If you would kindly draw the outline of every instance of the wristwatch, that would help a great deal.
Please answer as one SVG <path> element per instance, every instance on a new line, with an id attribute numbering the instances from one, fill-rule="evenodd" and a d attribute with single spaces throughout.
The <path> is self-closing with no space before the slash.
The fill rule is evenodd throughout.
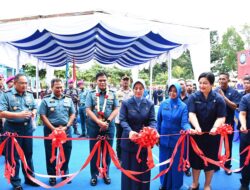
<path id="1" fill-rule="evenodd" d="M 108 123 L 112 122 L 108 119 L 107 122 Z"/>

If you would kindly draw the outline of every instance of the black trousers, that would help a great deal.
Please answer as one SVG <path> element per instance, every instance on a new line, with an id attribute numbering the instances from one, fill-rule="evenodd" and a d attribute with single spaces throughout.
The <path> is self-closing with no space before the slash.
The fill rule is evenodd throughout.
<path id="1" fill-rule="evenodd" d="M 232 167 L 231 163 L 232 153 L 232 149 L 233 141 L 234 133 L 228 135 L 229 146 L 230 154 L 229 159 L 231 159 L 225 162 L 225 167 L 229 169 Z"/>
<path id="2" fill-rule="evenodd" d="M 250 179 L 250 164 L 246 165 L 248 166 L 245 166 L 241 172 L 242 177 L 241 182 L 242 185 L 247 186 L 249 185 Z M 250 145 L 250 139 L 248 134 L 244 134 L 240 133 L 240 152 L 244 150 L 246 147 Z M 247 156 L 247 152 L 244 152 L 246 153 L 240 155 L 240 167 L 242 167 L 243 166 Z"/>
<path id="3" fill-rule="evenodd" d="M 51 163 L 50 161 L 52 148 L 52 144 L 51 140 L 44 140 L 45 151 L 46 159 L 46 167 L 48 175 L 56 175 L 56 169 L 55 171 L 56 164 L 56 160 L 55 160 Z M 69 173 L 69 169 L 68 166 L 71 154 L 72 146 L 72 141 L 70 140 L 71 141 L 66 141 L 63 145 L 64 152 L 65 156 L 65 161 L 61 169 L 63 172 L 64 170 L 64 174 L 68 174 Z M 44 126 L 44 136 L 49 136 L 49 135 L 51 132 L 51 130 L 47 128 L 49 127 Z M 57 149 L 55 152 L 55 155 L 57 155 Z M 71 135 L 70 136 L 67 132 L 67 136 L 70 137 Z"/>
<path id="4" fill-rule="evenodd" d="M 115 126 L 116 124 L 116 139 L 117 137 L 116 144 L 116 151 L 118 159 L 121 160 L 121 139 L 120 139 L 122 136 L 123 129 L 120 124 L 116 123 Z"/>
<path id="5" fill-rule="evenodd" d="M 32 171 L 26 171 L 32 176 L 34 176 L 33 172 L 34 170 L 33 162 L 32 158 L 33 152 L 33 139 L 31 138 L 19 138 L 17 137 L 16 139 L 18 143 L 22 149 L 26 158 L 27 164 L 31 170 Z M 7 131 L 12 133 L 16 133 L 20 136 L 32 136 L 32 129 L 30 121 L 27 125 L 16 124 L 10 123 L 6 121 L 4 125 L 4 131 Z M 19 177 L 20 163 L 20 159 L 18 154 L 16 150 L 14 148 L 14 159 L 16 163 L 15 171 L 15 175 L 10 180 L 13 187 L 16 187 L 21 185 L 21 178 Z M 11 140 L 9 139 L 7 143 L 5 155 L 6 161 L 8 161 L 10 165 L 11 163 L 12 165 L 11 156 Z M 21 167 L 22 165 L 22 170 L 25 180 L 25 181 L 29 180 L 26 173 L 22 162 Z"/>
<path id="6" fill-rule="evenodd" d="M 113 122 L 111 122 L 109 126 L 109 129 L 106 131 L 99 132 L 99 126 L 87 125 L 88 130 L 88 134 L 90 138 L 96 138 L 99 136 L 97 135 L 106 136 L 110 137 L 110 141 L 109 139 L 108 142 L 111 146 L 113 145 L 114 131 L 115 127 Z M 98 176 L 99 172 L 98 167 L 97 169 L 96 163 L 98 155 L 97 150 L 93 157 L 90 163 L 90 167 L 91 177 L 95 177 Z M 108 153 L 107 152 L 106 158 L 107 170 L 107 174 L 109 174 L 109 168 L 111 161 L 111 159 Z M 94 147 L 98 140 L 90 140 L 89 143 L 89 148 L 90 152 L 92 151 L 93 147 Z M 102 153 L 103 151 L 103 142 L 102 145 L 101 151 Z M 103 155 L 101 152 L 101 154 L 101 160 Z"/>

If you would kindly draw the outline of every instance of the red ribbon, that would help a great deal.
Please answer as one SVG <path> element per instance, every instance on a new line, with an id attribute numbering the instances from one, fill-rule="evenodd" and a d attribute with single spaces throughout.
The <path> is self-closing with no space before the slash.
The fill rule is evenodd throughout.
<path id="1" fill-rule="evenodd" d="M 55 159 L 57 161 L 55 169 L 56 169 L 56 175 L 60 175 L 60 174 L 64 175 L 64 171 L 61 171 L 62 165 L 64 164 L 65 160 L 65 156 L 64 152 L 63 145 L 67 140 L 67 136 L 64 130 L 54 130 L 53 131 L 49 136 L 52 140 L 52 149 L 50 162 L 52 163 Z M 55 155 L 56 148 L 59 148 L 59 152 L 57 160 L 56 158 L 56 153 Z"/>
<path id="2" fill-rule="evenodd" d="M 180 158 L 178 167 L 178 171 L 186 171 L 189 167 L 190 169 L 189 154 L 189 135 L 188 135 L 189 133 L 185 131 L 180 131 L 180 134 L 183 136 L 185 136 L 181 142 L 181 147 Z M 187 143 L 187 152 L 186 156 L 187 155 L 186 159 L 184 158 L 185 146 L 185 140 L 187 140 L 186 145 Z"/>
<path id="3" fill-rule="evenodd" d="M 228 138 L 228 134 L 232 134 L 233 133 L 233 129 L 231 125 L 227 124 L 223 124 L 223 125 L 217 128 L 216 133 L 221 135 L 220 140 L 220 144 L 218 154 L 218 158 L 221 163 L 221 165 L 224 165 L 225 163 L 228 159 L 230 155 L 230 151 Z M 223 143 L 224 142 L 225 153 L 226 154 L 222 155 L 222 149 Z"/>
<path id="4" fill-rule="evenodd" d="M 153 159 L 152 150 L 151 150 L 155 144 L 157 144 L 159 140 L 159 135 L 156 129 L 149 127 L 143 127 L 143 128 L 133 139 L 132 137 L 132 141 L 139 145 L 139 149 L 138 149 L 136 157 L 139 164 L 141 162 L 141 158 L 140 160 L 139 156 L 142 148 L 147 148 L 148 153 L 147 164 L 148 168 L 152 168 L 154 167 L 154 163 Z"/>
<path id="5" fill-rule="evenodd" d="M 150 181 L 141 181 L 133 175 L 139 175 L 143 173 L 148 172 L 150 168 L 145 171 L 141 172 L 126 170 L 122 168 L 114 151 L 106 139 L 100 139 L 95 145 L 87 159 L 83 165 L 80 170 L 72 174 L 68 174 L 69 178 L 59 183 L 55 186 L 51 187 L 38 180 L 29 174 L 27 170 L 31 171 L 27 164 L 24 153 L 22 149 L 19 145 L 16 139 L 16 134 L 7 134 L 8 138 L 3 141 L 0 145 L 0 155 L 1 155 L 6 145 L 7 139 L 11 139 L 11 146 L 13 154 L 10 155 L 14 155 L 14 148 L 16 148 L 18 154 L 24 166 L 25 171 L 29 179 L 36 183 L 45 188 L 54 188 L 62 186 L 69 181 L 70 181 L 84 169 L 89 163 L 93 157 L 96 152 L 101 148 L 102 140 L 104 144 L 102 161 L 103 163 L 103 168 L 100 168 L 100 175 L 105 175 L 107 170 L 104 168 L 107 168 L 105 162 L 106 164 L 106 155 L 108 151 L 112 160 L 117 168 L 119 169 L 126 175 L 130 178 L 138 182 L 147 183 Z M 181 136 L 177 142 L 172 155 L 169 159 L 157 165 L 157 166 L 165 164 L 169 164 L 168 168 L 163 171 L 151 180 L 154 180 L 163 175 L 167 173 L 173 164 L 173 160 L 175 156 L 179 146 L 181 145 L 181 149 L 183 152 L 184 142 L 185 138 L 188 137 L 184 132 Z M 201 151 L 196 143 L 192 137 L 190 137 L 191 144 L 195 150 L 196 154 L 202 158 L 206 164 L 211 163 L 215 165 L 220 166 L 224 169 L 224 165 L 222 166 L 220 161 L 215 161 L 211 159 L 206 157 L 202 151 Z M 15 166 L 13 167 L 7 162 L 5 166 L 7 168 L 4 170 L 8 171 L 5 176 L 10 178 L 13 173 Z M 247 156 L 244 165 L 248 165 L 250 160 L 250 146 L 247 146 L 240 154 L 247 152 Z M 189 163 L 188 158 L 185 160 L 182 158 L 181 160 L 183 167 Z M 20 138 L 34 138 L 32 137 L 24 137 L 20 136 Z M 233 171 L 240 171 L 243 167 L 241 168 Z M 66 136 L 65 141 L 70 139 Z M 44 176 L 47 177 L 56 177 L 54 176 Z M 226 134 L 224 132 L 222 130 L 222 134 Z M 151 150 L 151 146 L 147 147 Z M 181 157 L 183 157 L 183 153 L 181 153 Z M 43 176 L 39 174 L 35 175 Z M 99 161 L 100 164 L 100 158 Z M 178 167 L 181 168 L 181 166 Z M 49 137 L 44 137 L 47 138 Z M 146 142 L 145 145 L 146 147 Z M 12 158 L 11 159 L 13 162 Z"/>

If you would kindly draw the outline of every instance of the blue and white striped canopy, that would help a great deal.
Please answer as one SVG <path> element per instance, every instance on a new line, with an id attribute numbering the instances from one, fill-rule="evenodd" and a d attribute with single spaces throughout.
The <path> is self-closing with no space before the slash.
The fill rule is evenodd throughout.
<path id="1" fill-rule="evenodd" d="M 145 63 L 156 57 L 158 57 L 162 54 L 180 46 L 183 44 L 173 42 L 165 38 L 158 34 L 151 31 L 144 35 L 138 36 L 134 35 L 126 36 L 110 30 L 104 27 L 101 23 L 97 23 L 95 26 L 85 31 L 74 34 L 64 34 L 54 33 L 46 29 L 36 31 L 31 35 L 22 39 L 14 41 L 9 41 L 8 43 L 21 50 L 35 57 L 51 66 L 56 67 L 64 66 L 68 62 L 74 62 L 78 64 L 86 63 L 93 59 L 102 64 L 118 64 L 124 67 L 129 67 Z"/>

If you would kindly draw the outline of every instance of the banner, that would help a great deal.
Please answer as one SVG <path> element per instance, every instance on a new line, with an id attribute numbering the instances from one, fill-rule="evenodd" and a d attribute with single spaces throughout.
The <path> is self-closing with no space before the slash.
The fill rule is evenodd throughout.
<path id="1" fill-rule="evenodd" d="M 238 79 L 243 79 L 245 75 L 250 75 L 250 50 L 244 50 L 237 53 L 238 74 Z"/>

